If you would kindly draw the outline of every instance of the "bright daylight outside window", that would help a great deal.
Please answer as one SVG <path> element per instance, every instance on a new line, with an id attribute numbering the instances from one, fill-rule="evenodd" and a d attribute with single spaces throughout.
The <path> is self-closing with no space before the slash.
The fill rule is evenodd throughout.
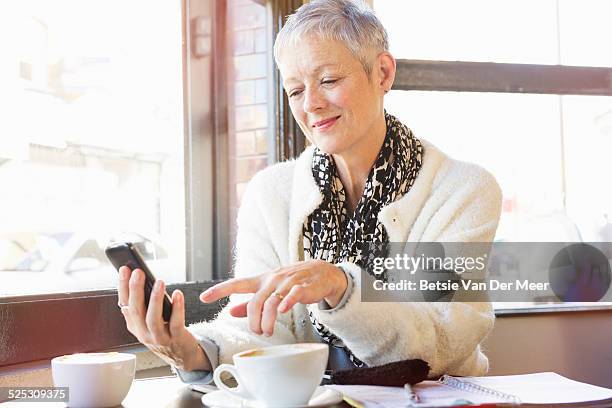
<path id="1" fill-rule="evenodd" d="M 122 238 L 135 241 L 157 275 L 169 282 L 185 281 L 185 210 L 184 195 L 181 23 L 181 2 L 111 1 L 101 2 L 61 0 L 51 2 L 30 0 L 4 3 L 0 7 L 0 47 L 2 51 L 0 103 L 4 110 L 0 124 L 0 181 L 3 193 L 0 202 L 0 296 L 35 294 L 115 287 L 117 276 L 102 251 L 109 240 Z"/>
<path id="2" fill-rule="evenodd" d="M 612 151 L 612 98 L 596 96 L 568 96 L 523 94 L 392 91 L 387 99 L 386 110 L 399 116 L 418 136 L 430 141 L 455 158 L 480 164 L 494 174 L 503 189 L 502 217 L 495 241 L 524 242 L 612 242 L 612 190 L 600 184 L 609 170 L 609 156 Z M 416 1 L 374 0 L 374 8 L 389 32 L 391 51 L 397 59 L 465 61 L 612 67 L 612 53 L 610 49 L 612 4 L 606 0 L 572 1 L 568 0 L 522 1 Z M 543 298 L 538 303 L 550 303 L 550 299 Z M 521 306 L 515 303 L 506 306 L 515 308 Z M 612 248 L 608 248 L 608 258 L 612 253 Z"/>

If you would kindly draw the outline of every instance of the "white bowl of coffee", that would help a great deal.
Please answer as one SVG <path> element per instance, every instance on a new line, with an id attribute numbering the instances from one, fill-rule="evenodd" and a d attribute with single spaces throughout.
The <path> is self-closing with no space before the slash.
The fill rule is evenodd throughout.
<path id="1" fill-rule="evenodd" d="M 320 383 L 327 364 L 329 349 L 326 344 L 314 343 L 300 343 L 275 346 L 244 351 L 233 356 L 234 365 L 224 364 L 218 366 L 214 373 L 214 382 L 219 388 L 247 399 L 255 400 L 265 407 L 286 407 L 306 405 Z M 222 381 L 221 375 L 226 372 L 232 374 L 238 383 L 238 387 L 230 388 Z"/>
<path id="2" fill-rule="evenodd" d="M 51 363 L 53 380 L 55 387 L 68 387 L 69 393 L 68 407 L 88 407 L 93 408 L 112 407 L 121 404 L 130 389 L 135 373 L 135 364 L 136 360 L 134 354 L 110 352 L 111 353 L 82 353 L 62 356 L 54 358 Z"/>

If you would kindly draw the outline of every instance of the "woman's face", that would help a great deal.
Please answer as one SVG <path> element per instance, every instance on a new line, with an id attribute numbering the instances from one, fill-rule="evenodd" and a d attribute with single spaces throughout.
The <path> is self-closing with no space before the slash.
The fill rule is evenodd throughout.
<path id="1" fill-rule="evenodd" d="M 375 130 L 379 128 L 382 119 L 384 133 L 383 99 L 384 89 L 379 79 L 377 63 L 374 64 L 372 78 L 369 78 L 361 64 L 344 45 L 338 42 L 311 37 L 298 44 L 294 49 L 280 51 L 278 64 L 283 80 L 283 85 L 288 97 L 293 115 L 309 141 L 328 154 L 343 154 L 360 151 L 359 147 L 371 141 Z"/>

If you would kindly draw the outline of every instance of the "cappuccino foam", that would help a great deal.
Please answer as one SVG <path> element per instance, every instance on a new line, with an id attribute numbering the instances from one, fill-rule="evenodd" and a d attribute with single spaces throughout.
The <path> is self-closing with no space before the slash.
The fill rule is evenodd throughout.
<path id="1" fill-rule="evenodd" d="M 100 364 L 118 362 L 125 361 L 131 359 L 133 355 L 129 354 L 114 352 L 108 352 L 106 353 L 78 353 L 70 355 L 66 355 L 58 358 L 56 361 L 60 363 L 77 364 Z"/>
<path id="2" fill-rule="evenodd" d="M 261 357 L 284 356 L 288 356 L 302 353 L 311 351 L 317 349 L 318 344 L 289 344 L 282 346 L 277 346 L 268 348 L 260 349 L 249 350 L 238 354 L 237 357 L 243 358 L 244 357 Z"/>

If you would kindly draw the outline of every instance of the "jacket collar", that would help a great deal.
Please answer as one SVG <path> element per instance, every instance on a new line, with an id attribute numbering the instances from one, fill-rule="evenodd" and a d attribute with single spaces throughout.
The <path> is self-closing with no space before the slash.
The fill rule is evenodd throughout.
<path id="1" fill-rule="evenodd" d="M 383 224 L 389 236 L 390 242 L 405 242 L 408 238 L 415 220 L 431 191 L 436 171 L 444 157 L 442 153 L 427 141 L 420 139 L 423 147 L 422 167 L 410 190 L 400 199 L 382 208 L 378 216 L 379 221 Z M 323 197 L 312 175 L 311 164 L 315 146 L 309 146 L 296 160 L 293 178 L 289 218 L 289 260 L 296 261 L 303 258 L 303 249 L 301 240 L 303 225 L 307 218 L 322 203 Z"/>

